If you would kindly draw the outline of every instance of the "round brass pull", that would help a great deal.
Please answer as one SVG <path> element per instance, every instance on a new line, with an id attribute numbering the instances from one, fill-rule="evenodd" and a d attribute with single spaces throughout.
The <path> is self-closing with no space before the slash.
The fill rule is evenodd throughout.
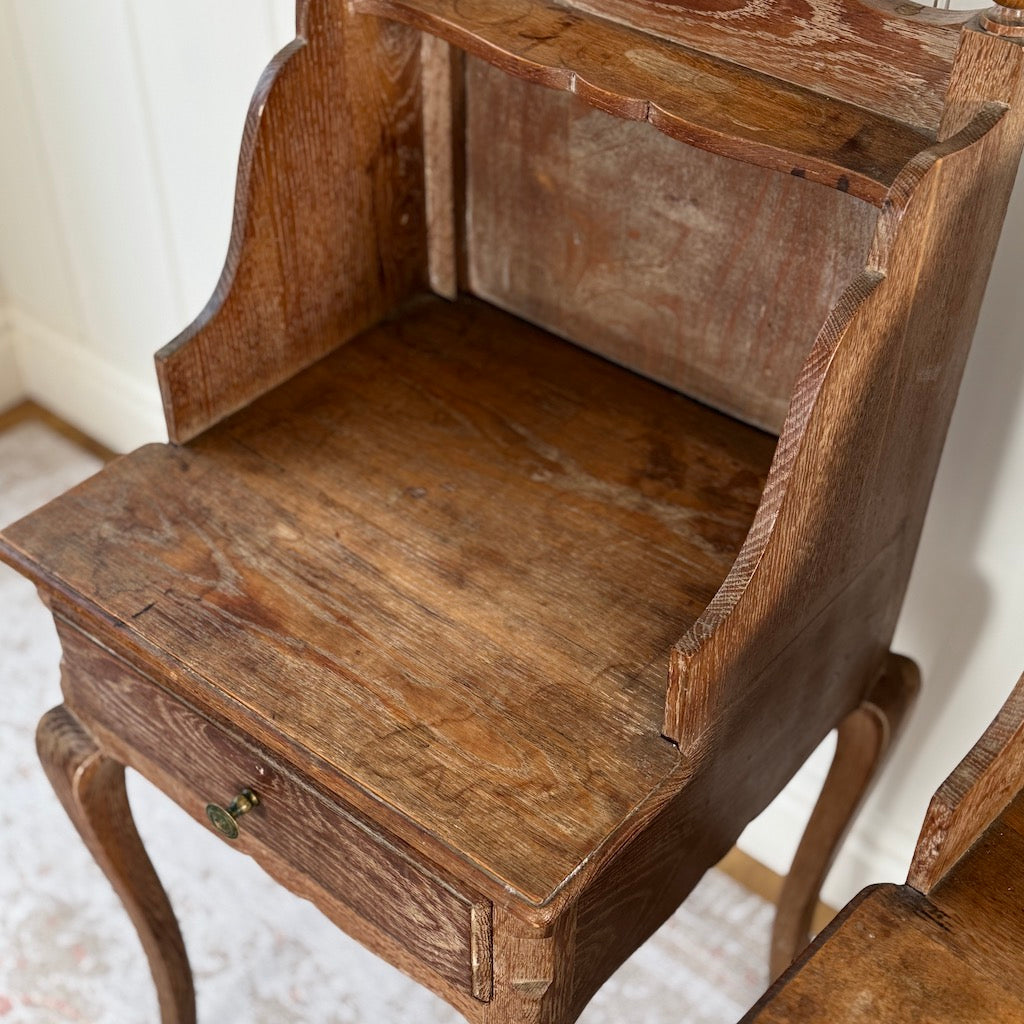
<path id="1" fill-rule="evenodd" d="M 226 809 L 214 803 L 207 804 L 206 813 L 211 823 L 222 835 L 231 840 L 237 839 L 239 834 L 237 819 L 259 804 L 259 798 L 256 793 L 248 788 L 244 788 Z"/>

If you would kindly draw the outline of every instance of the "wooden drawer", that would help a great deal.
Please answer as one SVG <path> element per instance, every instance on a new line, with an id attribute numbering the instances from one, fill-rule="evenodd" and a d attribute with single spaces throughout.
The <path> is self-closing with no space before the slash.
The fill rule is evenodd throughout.
<path id="1" fill-rule="evenodd" d="M 149 777 L 194 816 L 212 829 L 204 811 L 209 801 L 225 806 L 246 786 L 259 796 L 259 804 L 239 819 L 238 847 L 269 867 L 286 867 L 290 888 L 311 899 L 355 937 L 393 959 L 395 945 L 414 959 L 399 958 L 413 975 L 422 964 L 463 991 L 485 1000 L 491 991 L 490 903 L 460 893 L 453 884 L 416 861 L 409 850 L 337 800 L 315 791 L 252 744 L 218 726 L 58 617 L 57 622 L 65 653 L 64 690 L 68 706 L 111 752 Z"/>

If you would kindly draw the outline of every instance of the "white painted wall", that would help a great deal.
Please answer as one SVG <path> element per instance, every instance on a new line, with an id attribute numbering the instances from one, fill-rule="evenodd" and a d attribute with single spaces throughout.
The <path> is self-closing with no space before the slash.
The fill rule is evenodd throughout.
<path id="1" fill-rule="evenodd" d="M 116 450 L 166 437 L 151 354 L 188 324 L 211 294 L 226 252 L 238 147 L 251 89 L 273 52 L 294 35 L 293 0 L 178 0 L 168 3 L 92 0 L 85 5 L 55 0 L 0 0 L 0 272 L 7 301 L 0 325 L 0 405 L 26 393 Z"/>
<path id="2" fill-rule="evenodd" d="M 202 308 L 216 280 L 227 244 L 237 149 L 249 94 L 265 62 L 292 34 L 292 0 L 177 0 L 167 3 L 114 0 L 0 0 L 0 407 L 27 393 L 112 447 L 125 450 L 164 434 L 151 356 Z M 988 723 L 1024 666 L 1024 548 L 1018 538 L 1019 508 L 1024 507 L 1024 295 L 1016 271 L 1024 262 L 1024 187 L 1015 194 L 939 479 L 895 648 L 916 657 L 923 669 L 927 688 L 907 734 L 835 870 L 826 895 L 838 905 L 871 880 L 902 880 L 929 795 Z M 820 756 L 746 834 L 742 845 L 755 856 L 783 872 L 824 771 Z"/>

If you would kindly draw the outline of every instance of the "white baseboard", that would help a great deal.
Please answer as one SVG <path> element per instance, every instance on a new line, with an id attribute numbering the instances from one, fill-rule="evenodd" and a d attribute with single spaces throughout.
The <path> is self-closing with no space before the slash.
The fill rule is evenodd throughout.
<path id="1" fill-rule="evenodd" d="M 149 442 L 167 440 L 157 380 L 143 383 L 77 341 L 54 330 L 17 308 L 8 309 L 8 335 L 24 394 L 114 451 L 126 452 Z"/>
<path id="2" fill-rule="evenodd" d="M 9 311 L 5 306 L 0 306 L 0 411 L 4 410 L 25 397 L 24 384 L 16 356 Z"/>

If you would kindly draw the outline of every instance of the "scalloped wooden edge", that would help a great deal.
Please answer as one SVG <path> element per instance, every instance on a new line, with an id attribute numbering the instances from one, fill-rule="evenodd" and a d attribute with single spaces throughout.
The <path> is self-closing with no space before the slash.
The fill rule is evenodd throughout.
<path id="1" fill-rule="evenodd" d="M 761 502 L 747 538 L 731 570 L 706 611 L 677 644 L 677 649 L 688 657 L 696 653 L 730 615 L 749 586 L 771 540 L 816 401 L 826 381 L 833 358 L 855 317 L 885 277 L 900 222 L 928 173 L 943 157 L 973 146 L 1004 116 L 1005 106 L 991 103 L 960 134 L 918 155 L 901 173 L 879 218 L 868 265 L 843 292 L 814 343 L 801 371 Z"/>
<path id="2" fill-rule="evenodd" d="M 250 197 L 250 186 L 265 109 L 276 84 L 289 61 L 307 46 L 306 27 L 310 0 L 296 0 L 296 36 L 276 53 L 262 72 L 250 99 L 244 123 L 236 176 L 232 221 L 225 261 L 213 291 L 203 308 L 190 324 L 154 354 L 158 367 L 187 345 L 216 317 L 231 291 L 243 254 Z"/>
<path id="3" fill-rule="evenodd" d="M 985 102 L 963 129 L 912 159 L 893 183 L 879 219 L 870 256 L 863 272 L 850 284 L 827 319 L 808 356 L 798 380 L 760 506 L 746 540 L 728 576 L 704 613 L 673 648 L 666 708 L 665 734 L 687 751 L 696 752 L 707 742 L 715 699 L 709 691 L 712 676 L 727 662 L 735 662 L 736 636 L 726 657 L 726 633 L 737 629 L 737 619 L 747 614 L 751 621 L 742 627 L 741 636 L 752 636 L 771 610 L 774 572 L 764 566 L 775 560 L 786 525 L 815 495 L 795 493 L 793 487 L 811 421 L 827 388 L 842 388 L 831 372 L 836 356 L 882 284 L 889 279 L 894 254 L 906 214 L 928 190 L 928 183 L 947 157 L 969 153 L 1002 123 L 1009 108 L 1005 102 Z M 796 620 L 808 627 L 843 591 L 830 592 L 829 602 L 801 613 Z M 861 560 L 857 572 L 845 582 L 847 589 L 875 564 L 875 558 Z M 892 537 L 879 540 L 879 549 L 897 541 Z M 800 630 L 793 630 L 791 642 L 796 642 Z M 867 679 L 862 684 L 866 690 L 873 680 Z M 770 658 L 760 669 L 767 672 Z"/>
<path id="4" fill-rule="evenodd" d="M 926 895 L 968 850 L 1024 786 L 1024 675 L 1022 675 L 994 719 L 977 742 L 938 789 L 930 802 L 906 882 Z"/>
<path id="5" fill-rule="evenodd" d="M 247 116 L 240 153 L 233 222 L 226 261 L 212 296 L 193 323 L 155 355 L 170 440 L 183 444 L 391 313 L 396 306 L 426 285 L 428 273 L 423 166 L 409 155 L 422 152 L 419 36 L 410 29 L 355 14 L 340 0 L 297 0 L 297 37 L 278 53 L 261 76 Z"/>
<path id="6" fill-rule="evenodd" d="M 590 30 L 602 32 L 625 53 L 630 42 L 666 71 L 676 62 L 704 80 L 716 75 L 747 86 L 751 94 L 745 104 L 736 100 L 737 115 L 746 112 L 753 125 L 736 116 L 723 119 L 720 109 L 707 122 L 691 106 L 672 102 L 672 94 L 683 88 L 652 69 L 635 68 L 636 79 L 623 82 L 612 66 L 595 60 L 582 41 L 566 43 L 577 59 L 573 66 L 542 49 L 550 39 L 527 34 L 521 38 L 489 23 L 470 27 L 468 13 L 462 21 L 451 11 L 437 9 L 414 0 L 351 0 L 354 11 L 393 19 L 436 36 L 516 77 L 574 94 L 590 106 L 624 119 L 646 122 L 673 139 L 699 149 L 802 178 L 849 193 L 878 207 L 884 202 L 890 186 L 908 160 L 934 142 L 934 136 L 923 129 L 696 50 L 575 9 L 565 8 L 560 31 L 570 34 Z M 789 112 L 795 127 L 784 127 L 784 117 L 773 123 L 763 117 L 765 106 L 775 112 L 787 104 L 800 110 Z M 803 148 L 783 145 L 788 133 L 794 143 L 812 120 L 814 145 Z M 842 130 L 832 128 L 846 122 L 857 124 L 854 145 Z M 864 153 L 867 139 L 881 138 L 887 144 Z M 550 5 L 536 4 L 540 16 L 555 16 Z M 694 88 L 694 95 L 712 95 L 714 89 Z M 827 146 L 820 142 L 828 131 L 834 131 Z M 837 159 L 845 148 L 850 159 Z"/>

